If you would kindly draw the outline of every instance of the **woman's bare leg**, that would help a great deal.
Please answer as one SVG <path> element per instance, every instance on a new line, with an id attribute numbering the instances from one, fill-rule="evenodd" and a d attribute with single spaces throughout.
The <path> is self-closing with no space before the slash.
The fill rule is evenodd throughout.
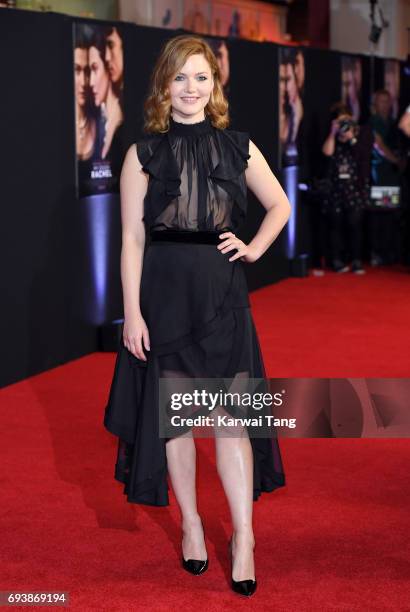
<path id="1" fill-rule="evenodd" d="M 216 456 L 217 469 L 229 504 L 232 519 L 233 531 L 232 543 L 233 561 L 232 576 L 234 580 L 255 579 L 255 572 L 253 551 L 255 543 L 252 523 L 253 501 L 253 452 L 246 428 L 240 428 L 229 433 L 225 431 L 216 429 L 215 434 Z"/>
<path id="2" fill-rule="evenodd" d="M 178 503 L 181 514 L 183 535 L 182 542 L 182 552 L 185 559 L 192 559 L 205 560 L 207 556 L 201 519 L 198 513 L 196 493 L 196 447 L 191 431 L 166 442 L 166 450 L 168 470 L 174 493 Z"/>

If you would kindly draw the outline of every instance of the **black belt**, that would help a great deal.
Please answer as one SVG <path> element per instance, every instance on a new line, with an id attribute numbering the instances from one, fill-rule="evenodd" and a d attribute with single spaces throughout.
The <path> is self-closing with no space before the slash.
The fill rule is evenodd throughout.
<path id="1" fill-rule="evenodd" d="M 154 230 L 150 232 L 151 242 L 166 242 L 168 241 L 181 243 L 206 244 L 219 244 L 224 240 L 219 238 L 219 235 L 232 230 L 227 228 L 219 231 L 205 230 L 175 230 L 171 229 L 163 230 Z"/>

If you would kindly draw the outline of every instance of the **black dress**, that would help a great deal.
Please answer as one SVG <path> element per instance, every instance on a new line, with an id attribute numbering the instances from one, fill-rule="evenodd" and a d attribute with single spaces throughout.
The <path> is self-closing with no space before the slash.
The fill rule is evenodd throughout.
<path id="1" fill-rule="evenodd" d="M 120 342 L 108 401 L 105 411 L 104 424 L 107 430 L 118 437 L 118 451 L 114 477 L 125 485 L 124 490 L 128 502 L 162 506 L 169 505 L 167 474 L 166 442 L 173 436 L 159 436 L 159 379 L 168 377 L 209 379 L 219 377 L 245 376 L 251 378 L 267 378 L 250 308 L 247 284 L 242 261 L 227 261 L 236 252 L 221 253 L 216 247 L 221 241 L 218 237 L 222 230 L 236 232 L 245 218 L 247 206 L 247 187 L 244 173 L 249 155 L 249 135 L 244 132 L 216 129 L 208 118 L 193 124 L 184 124 L 171 119 L 168 133 L 147 135 L 137 142 L 138 157 L 149 178 L 147 193 L 144 202 L 144 222 L 149 243 L 144 254 L 140 291 L 140 308 L 150 334 L 150 351 L 143 349 L 148 361 L 138 359 Z M 251 437 L 254 462 L 254 501 L 263 492 L 268 492 L 286 484 L 278 442 L 275 437 Z"/>
<path id="2" fill-rule="evenodd" d="M 358 152 L 362 153 L 361 157 L 364 157 L 363 147 L 359 147 L 359 143 L 355 144 L 337 141 L 335 147 L 334 155 L 329 159 L 329 178 L 332 186 L 329 198 L 329 206 L 336 212 L 355 210 L 363 210 L 369 205 L 370 189 L 370 166 L 367 176 L 361 171 L 361 158 L 358 159 Z"/>

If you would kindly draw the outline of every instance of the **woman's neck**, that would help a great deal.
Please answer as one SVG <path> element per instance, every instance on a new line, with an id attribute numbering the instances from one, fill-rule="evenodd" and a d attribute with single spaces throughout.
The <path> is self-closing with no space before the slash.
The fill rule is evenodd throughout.
<path id="1" fill-rule="evenodd" d="M 117 98 L 114 93 L 111 84 L 110 84 L 107 91 L 107 95 L 105 101 L 108 114 L 112 108 L 117 102 Z"/>
<path id="2" fill-rule="evenodd" d="M 188 121 L 184 118 L 175 113 L 171 113 L 171 117 L 175 122 L 184 124 L 189 125 L 195 124 L 205 120 L 205 114 L 203 110 L 201 113 L 199 113 L 193 117 L 188 117 Z"/>
<path id="3" fill-rule="evenodd" d="M 82 106 L 78 104 L 76 106 L 76 113 L 77 121 L 79 122 L 85 119 L 86 117 L 86 115 Z"/>

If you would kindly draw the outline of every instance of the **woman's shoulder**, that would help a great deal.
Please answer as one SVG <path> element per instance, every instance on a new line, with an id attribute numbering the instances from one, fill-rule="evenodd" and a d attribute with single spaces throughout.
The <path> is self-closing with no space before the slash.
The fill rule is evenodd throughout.
<path id="1" fill-rule="evenodd" d="M 239 130 L 230 128 L 223 129 L 218 129 L 217 132 L 221 134 L 221 138 L 223 143 L 227 146 L 231 145 L 234 149 L 240 156 L 246 160 L 250 158 L 249 150 L 250 136 L 249 132 L 243 130 Z"/>
<path id="2" fill-rule="evenodd" d="M 141 135 L 134 143 L 139 161 L 143 169 L 151 159 L 151 158 L 155 156 L 156 150 L 159 154 L 160 149 L 159 145 L 160 145 L 167 133 L 147 133 Z"/>
<path id="3" fill-rule="evenodd" d="M 173 152 L 168 136 L 168 132 L 161 133 L 157 132 L 143 134 L 135 143 L 136 152 L 143 171 L 152 176 L 165 182 L 169 177 L 178 175 L 178 165 Z"/>
<path id="4" fill-rule="evenodd" d="M 136 146 L 142 150 L 145 149 L 155 148 L 161 141 L 166 135 L 166 133 L 157 133 L 154 132 L 150 133 L 146 133 L 141 135 L 135 142 Z"/>
<path id="5" fill-rule="evenodd" d="M 240 129 L 236 129 L 229 127 L 228 127 L 224 129 L 218 129 L 219 132 L 221 132 L 229 137 L 234 139 L 238 141 L 247 140 L 249 140 L 249 132 L 245 130 Z"/>

